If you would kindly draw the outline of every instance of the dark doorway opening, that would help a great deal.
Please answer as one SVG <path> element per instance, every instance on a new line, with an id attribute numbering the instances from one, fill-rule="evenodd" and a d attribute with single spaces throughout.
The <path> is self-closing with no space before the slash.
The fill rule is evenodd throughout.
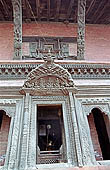
<path id="1" fill-rule="evenodd" d="M 2 125 L 3 115 L 4 111 L 2 110 L 0 110 L 0 130 Z"/>
<path id="2" fill-rule="evenodd" d="M 103 157 L 103 160 L 110 160 L 110 143 L 107 131 L 106 125 L 104 119 L 104 113 L 102 113 L 100 109 L 96 108 L 92 109 L 93 116 L 96 129 L 98 136 L 99 142 L 101 149 Z"/>
<path id="3" fill-rule="evenodd" d="M 40 151 L 52 151 L 59 150 L 62 144 L 62 112 L 61 105 L 57 106 L 47 105 L 49 106 L 45 105 L 47 106 L 38 106 L 38 145 L 40 149 Z"/>
<path id="4" fill-rule="evenodd" d="M 5 111 L 4 110 L 0 110 L 0 166 L 3 166 L 5 162 L 7 148 L 8 142 L 9 129 L 10 127 L 11 118 L 7 116 Z"/>

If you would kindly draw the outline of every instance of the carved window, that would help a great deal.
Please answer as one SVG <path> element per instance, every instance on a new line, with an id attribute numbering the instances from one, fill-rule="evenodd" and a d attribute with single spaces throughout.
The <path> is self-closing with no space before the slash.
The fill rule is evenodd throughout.
<path id="1" fill-rule="evenodd" d="M 23 37 L 23 59 L 42 59 L 43 57 L 43 55 L 41 51 L 49 49 L 55 54 L 56 58 L 57 59 L 61 59 L 59 60 L 66 59 L 77 59 L 77 48 L 76 37 L 43 37 Z"/>

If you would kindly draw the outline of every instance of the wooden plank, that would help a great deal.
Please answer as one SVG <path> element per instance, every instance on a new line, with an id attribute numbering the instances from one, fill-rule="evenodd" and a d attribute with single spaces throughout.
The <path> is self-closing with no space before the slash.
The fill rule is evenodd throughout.
<path id="1" fill-rule="evenodd" d="M 94 22 L 96 24 L 101 17 L 104 13 L 107 7 L 109 6 L 110 2 L 109 0 L 108 1 L 105 5 L 103 9 L 100 11 L 99 15 L 97 15 L 97 17 Z"/>
<path id="2" fill-rule="evenodd" d="M 96 0 L 92 0 L 86 12 L 86 18 L 89 18 L 87 17 L 91 14 L 90 13 L 93 9 L 95 5 Z"/>
<path id="3" fill-rule="evenodd" d="M 29 20 L 31 20 L 32 14 L 32 8 L 30 3 L 29 0 L 25 0 L 25 4 L 26 12 L 26 18 Z"/>
<path id="4" fill-rule="evenodd" d="M 58 21 L 60 9 L 61 4 L 61 0 L 57 0 L 56 3 L 57 4 L 56 11 L 55 20 Z"/>
<path id="5" fill-rule="evenodd" d="M 104 7 L 105 1 L 101 1 L 98 6 L 94 13 L 93 17 L 92 15 L 91 23 L 94 23 L 95 21 L 95 20 L 99 14 L 101 10 L 100 10 L 102 7 L 103 5 Z"/>
<path id="6" fill-rule="evenodd" d="M 75 0 L 70 0 L 70 1 L 67 11 L 67 17 L 66 15 L 67 20 L 68 20 L 71 14 L 72 10 Z"/>
<path id="7" fill-rule="evenodd" d="M 47 0 L 47 19 L 49 22 L 50 16 L 50 0 Z"/>
<path id="8" fill-rule="evenodd" d="M 5 17 L 0 9 L 0 20 L 2 20 L 2 21 L 6 19 L 3 17 Z"/>
<path id="9" fill-rule="evenodd" d="M 37 17 L 39 20 L 39 12 L 40 4 L 39 0 L 35 0 L 36 2 L 36 11 Z"/>
<path id="10" fill-rule="evenodd" d="M 5 0 L 0 0 L 1 3 L 3 7 L 4 13 L 5 11 L 5 16 L 9 18 L 9 19 L 13 19 L 12 18 L 10 11 L 9 11 L 7 3 L 6 4 Z"/>

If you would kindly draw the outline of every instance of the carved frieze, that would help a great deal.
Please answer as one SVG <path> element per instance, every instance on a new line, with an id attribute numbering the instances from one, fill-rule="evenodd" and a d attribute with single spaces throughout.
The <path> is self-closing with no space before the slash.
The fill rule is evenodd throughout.
<path id="1" fill-rule="evenodd" d="M 16 100 L 14 99 L 0 99 L 0 104 L 16 104 Z"/>
<path id="2" fill-rule="evenodd" d="M 109 106 L 108 104 L 97 104 L 93 103 L 95 104 L 90 105 L 92 104 L 84 105 L 83 106 L 83 110 L 86 115 L 89 115 L 91 112 L 93 108 L 98 108 L 99 109 L 107 115 L 110 115 L 110 111 Z"/>
<path id="3" fill-rule="evenodd" d="M 7 116 L 8 115 L 10 117 L 14 117 L 16 110 L 16 105 L 15 107 L 16 103 L 16 100 L 10 99 L 0 99 L 0 110 L 4 110 Z"/>
<path id="4" fill-rule="evenodd" d="M 92 109 L 94 108 L 98 108 L 107 115 L 109 115 L 110 113 L 110 99 L 108 98 L 86 98 L 82 99 L 79 99 L 79 100 L 82 104 L 83 112 L 87 115 L 89 115 L 90 114 Z"/>
<path id="5" fill-rule="evenodd" d="M 3 105 L 5 106 L 0 106 L 0 110 L 1 110 L 5 111 L 6 115 L 10 116 L 8 117 L 13 117 L 16 111 L 16 108 L 11 106 L 7 106 Z"/>
<path id="6" fill-rule="evenodd" d="M 110 66 L 105 64 L 81 64 L 83 63 L 79 64 L 76 63 L 72 64 L 60 64 L 60 66 L 67 70 L 70 74 L 71 74 L 72 78 L 83 79 L 110 79 Z M 37 67 L 40 65 L 36 63 L 37 64 L 32 63 L 28 64 L 12 64 L 8 63 L 10 64 L 4 64 L 0 65 L 0 79 L 4 80 L 11 79 L 26 79 L 28 74 Z"/>

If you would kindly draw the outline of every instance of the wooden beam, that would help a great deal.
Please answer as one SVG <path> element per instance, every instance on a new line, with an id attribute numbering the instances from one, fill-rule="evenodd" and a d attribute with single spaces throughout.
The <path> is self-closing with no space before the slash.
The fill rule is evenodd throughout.
<path id="1" fill-rule="evenodd" d="M 93 8 L 94 8 L 96 0 L 92 0 L 86 12 L 86 17 L 87 19 L 90 14 L 90 10 L 91 12 Z"/>
<path id="2" fill-rule="evenodd" d="M 5 11 L 5 16 L 9 18 L 9 19 L 13 19 L 12 18 L 10 11 L 9 11 L 7 3 L 6 4 L 5 0 L 0 0 L 1 3 L 3 7 L 4 13 Z"/>
<path id="3" fill-rule="evenodd" d="M 104 7 L 100 12 L 100 13 L 95 20 L 94 24 L 95 23 L 97 23 L 97 22 L 101 17 L 104 13 L 106 8 L 109 6 L 110 2 L 109 0 L 108 1 L 105 5 Z"/>
<path id="4" fill-rule="evenodd" d="M 85 12 L 86 4 L 86 0 L 78 0 L 78 22 L 77 20 L 78 24 L 78 28 L 77 43 L 77 59 L 81 60 L 84 59 L 84 55 L 85 45 Z"/>
<path id="5" fill-rule="evenodd" d="M 47 19 L 49 22 L 50 16 L 50 0 L 47 0 Z"/>
<path id="6" fill-rule="evenodd" d="M 36 2 L 36 13 L 38 19 L 39 17 L 39 12 L 40 4 L 39 0 L 35 0 Z"/>
<path id="7" fill-rule="evenodd" d="M 56 10 L 55 20 L 58 21 L 60 9 L 61 4 L 61 0 L 57 0 L 56 3 L 57 4 L 56 7 L 57 5 Z"/>
<path id="8" fill-rule="evenodd" d="M 4 16 L 1 10 L 0 11 L 0 18 L 2 21 L 5 20 Z"/>
<path id="9" fill-rule="evenodd" d="M 14 59 L 22 59 L 22 5 L 21 0 L 12 0 L 13 9 L 14 21 Z"/>
<path id="10" fill-rule="evenodd" d="M 110 13 L 107 14 L 109 15 L 106 15 L 101 19 L 100 24 L 110 24 Z M 109 8 L 110 8 L 110 7 L 109 6 Z"/>
<path id="11" fill-rule="evenodd" d="M 32 12 L 31 3 L 30 5 L 29 0 L 25 0 L 25 4 L 26 12 L 26 18 L 30 20 L 32 16 Z"/>
<path id="12" fill-rule="evenodd" d="M 95 20 L 99 14 L 100 12 L 101 7 L 104 6 L 105 1 L 101 1 L 98 6 L 95 12 L 94 13 L 93 17 L 92 15 L 91 23 L 94 23 L 95 21 Z"/>
<path id="13" fill-rule="evenodd" d="M 67 17 L 66 15 L 67 20 L 68 20 L 71 14 L 72 10 L 75 0 L 70 0 L 70 1 L 67 11 Z"/>

